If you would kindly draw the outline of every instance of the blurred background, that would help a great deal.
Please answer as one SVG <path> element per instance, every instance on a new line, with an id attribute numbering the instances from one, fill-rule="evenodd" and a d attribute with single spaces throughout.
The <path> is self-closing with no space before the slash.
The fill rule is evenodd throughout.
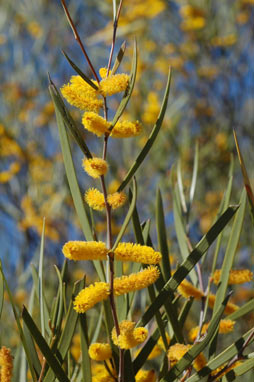
<path id="1" fill-rule="evenodd" d="M 198 0 L 194 1 L 140 0 L 124 0 L 118 31 L 116 52 L 125 39 L 128 46 L 119 72 L 129 72 L 134 36 L 137 37 L 139 54 L 137 82 L 127 113 L 132 120 L 140 120 L 144 127 L 141 137 L 123 140 L 110 140 L 109 145 L 109 159 L 111 174 L 107 178 L 108 187 L 112 190 L 116 189 L 136 156 L 147 140 L 159 111 L 170 65 L 173 71 L 172 83 L 167 114 L 160 134 L 142 169 L 137 173 L 138 189 L 138 209 L 142 220 L 152 218 L 151 226 L 152 238 L 155 230 L 154 213 L 156 186 L 162 188 L 171 253 L 179 253 L 174 230 L 171 197 L 170 175 L 180 159 L 184 190 L 189 191 L 193 167 L 195 144 L 199 144 L 199 169 L 196 193 L 190 219 L 190 237 L 195 244 L 212 224 L 228 181 L 228 176 L 231 160 L 235 156 L 234 181 L 231 203 L 237 203 L 242 189 L 242 180 L 236 156 L 232 130 L 236 129 L 241 147 L 251 179 L 253 177 L 254 63 L 253 24 L 254 0 Z M 0 99 L 0 226 L 1 258 L 7 273 L 12 279 L 13 287 L 21 288 L 26 281 L 25 270 L 32 259 L 36 263 L 39 250 L 43 217 L 46 217 L 45 246 L 46 261 L 62 264 L 61 246 L 68 240 L 82 239 L 80 226 L 75 213 L 64 170 L 53 106 L 48 90 L 48 71 L 58 88 L 69 81 L 71 75 L 75 74 L 61 52 L 62 48 L 88 76 L 92 76 L 74 38 L 59 0 L 8 0 L 0 4 Z M 112 2 L 108 0 L 69 0 L 68 7 L 95 68 L 106 66 L 112 37 Z M 253 242 L 251 230 L 245 230 L 243 234 L 243 244 L 238 257 L 240 265 L 250 266 L 250 258 Z M 82 154 L 76 144 L 72 142 L 76 167 L 82 192 L 94 184 L 81 168 Z M 86 141 L 92 152 L 101 155 L 102 141 L 85 131 Z M 106 228 L 103 213 L 95 212 L 94 217 L 99 238 L 103 240 Z M 126 212 L 127 207 L 114 215 L 114 232 L 117 233 Z M 79 124 L 82 116 L 79 110 L 70 107 L 73 116 Z M 117 98 L 110 99 L 111 116 L 117 105 Z"/>

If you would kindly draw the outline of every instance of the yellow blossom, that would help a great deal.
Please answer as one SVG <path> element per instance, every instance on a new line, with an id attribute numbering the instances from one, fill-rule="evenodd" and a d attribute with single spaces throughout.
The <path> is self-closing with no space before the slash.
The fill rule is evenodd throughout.
<path id="1" fill-rule="evenodd" d="M 147 337 L 148 333 L 147 329 L 143 328 L 144 327 L 135 328 L 135 322 L 127 321 L 129 320 L 124 320 L 119 324 L 120 334 L 118 337 L 116 334 L 116 330 L 117 329 L 113 328 L 112 333 L 112 339 L 115 345 L 119 346 L 122 349 L 128 349 L 132 348 L 145 341 Z"/>
<path id="2" fill-rule="evenodd" d="M 246 282 L 250 282 L 251 281 L 253 277 L 253 273 L 250 270 L 246 269 L 242 269 L 244 270 L 230 270 L 229 278 L 228 283 L 229 285 L 236 284 L 242 284 Z M 221 270 L 215 270 L 215 271 L 212 278 L 215 285 L 216 283 L 216 286 L 219 282 L 221 277 Z"/>
<path id="3" fill-rule="evenodd" d="M 90 285 L 82 290 L 76 297 L 74 301 L 74 308 L 76 312 L 80 313 L 84 313 L 88 310 L 90 309 L 96 304 L 101 301 L 106 300 L 110 292 L 109 286 L 107 283 L 103 282 L 94 282 L 96 283 Z"/>
<path id="4" fill-rule="evenodd" d="M 211 42 L 213 46 L 219 47 L 223 47 L 230 46 L 235 44 L 237 40 L 237 36 L 234 34 L 228 34 L 230 35 L 222 36 L 218 36 L 213 38 Z"/>
<path id="5" fill-rule="evenodd" d="M 140 369 L 136 375 L 135 380 L 137 382 L 155 382 L 156 380 L 156 375 L 154 370 L 148 370 L 150 371 Z"/>
<path id="6" fill-rule="evenodd" d="M 91 188 L 87 190 L 85 194 L 85 200 L 90 207 L 95 210 L 103 210 L 105 206 L 104 196 L 103 195 L 98 189 L 94 188 Z"/>
<path id="7" fill-rule="evenodd" d="M 108 368 L 110 369 L 110 374 L 109 372 L 103 364 L 101 364 L 95 363 L 97 364 L 92 364 L 92 382 L 115 382 L 116 380 L 117 375 L 115 370 L 113 369 L 112 368 L 110 364 L 108 364 Z"/>
<path id="8" fill-rule="evenodd" d="M 177 287 L 179 293 L 186 298 L 193 297 L 197 299 L 201 299 L 204 296 L 202 292 L 197 288 L 192 285 L 189 281 L 185 280 L 183 280 L 179 286 Z"/>
<path id="9" fill-rule="evenodd" d="M 235 323 L 236 322 L 229 319 L 222 319 L 219 324 L 219 333 L 221 334 L 225 334 L 233 331 Z M 194 342 L 196 340 L 199 330 L 199 326 L 196 327 L 191 329 L 191 330 L 189 333 L 189 337 L 190 341 Z M 209 323 L 203 324 L 201 334 L 204 335 L 208 329 Z"/>
<path id="10" fill-rule="evenodd" d="M 72 105 L 82 110 L 85 110 L 98 112 L 103 105 L 103 101 L 98 98 L 98 92 L 84 81 L 80 76 L 72 76 L 70 82 L 62 87 L 61 90 L 62 94 L 67 101 Z"/>
<path id="11" fill-rule="evenodd" d="M 114 281 L 114 292 L 116 295 L 120 295 L 145 288 L 152 284 L 153 283 L 158 279 L 159 275 L 159 271 L 157 267 L 153 266 L 150 266 L 139 272 L 134 274 L 130 274 L 129 276 L 123 276 L 119 278 L 115 278 Z"/>
<path id="12" fill-rule="evenodd" d="M 106 78 L 107 76 L 107 68 L 105 67 L 99 69 L 99 74 L 102 79 Z M 110 69 L 109 74 L 110 77 L 112 71 Z"/>
<path id="13" fill-rule="evenodd" d="M 103 361 L 108 359 L 112 357 L 112 351 L 110 345 L 107 343 L 94 343 L 89 346 L 88 354 L 89 353 L 90 358 L 96 361 Z"/>
<path id="14" fill-rule="evenodd" d="M 80 357 L 81 351 L 81 342 L 80 335 L 78 334 L 76 334 L 73 336 L 72 343 L 70 350 L 72 355 L 77 363 Z"/>
<path id="15" fill-rule="evenodd" d="M 183 21 L 180 26 L 183 31 L 199 30 L 200 29 L 204 28 L 206 21 L 204 17 L 195 17 L 191 18 L 188 18 Z"/>
<path id="16" fill-rule="evenodd" d="M 83 161 L 83 167 L 84 169 L 88 174 L 89 175 L 94 178 L 98 178 L 101 176 L 106 174 L 107 172 L 108 167 L 107 163 L 104 159 L 95 157 L 93 158 L 88 159 L 84 158 Z"/>
<path id="17" fill-rule="evenodd" d="M 126 90 L 127 87 L 129 82 L 129 76 L 126 74 L 121 73 L 123 74 L 118 74 L 112 75 L 101 80 L 99 87 L 99 90 L 101 94 L 105 97 L 115 95 L 113 94 L 119 93 Z"/>
<path id="18" fill-rule="evenodd" d="M 169 348 L 168 352 L 168 356 L 171 366 L 173 366 L 189 351 L 192 346 L 193 345 L 188 345 L 177 343 L 175 344 Z M 206 360 L 203 354 L 204 353 L 200 353 L 193 362 L 193 364 L 194 368 L 198 371 L 203 368 L 206 364 Z"/>
<path id="19" fill-rule="evenodd" d="M 112 194 L 109 194 L 107 197 L 107 201 L 110 206 L 114 209 L 116 209 L 124 205 L 127 199 L 126 194 L 123 192 L 116 192 Z"/>
<path id="20" fill-rule="evenodd" d="M 240 308 L 236 305 L 232 303 L 228 302 L 223 313 L 227 315 L 228 314 L 234 313 L 235 311 L 239 309 Z M 215 303 L 215 300 L 216 296 L 212 294 L 211 293 L 208 297 L 208 303 L 209 307 L 213 308 Z"/>
<path id="21" fill-rule="evenodd" d="M 151 247 L 144 245 L 129 243 L 120 243 L 114 251 L 116 260 L 125 261 L 129 261 L 138 262 L 146 264 L 158 264 L 160 261 L 162 256 L 159 252 L 153 251 L 155 250 Z"/>
<path id="22" fill-rule="evenodd" d="M 108 132 L 108 128 L 110 127 L 110 123 L 105 120 L 105 119 L 94 112 L 92 111 L 84 113 L 82 120 L 82 122 L 85 128 L 86 129 L 91 132 L 98 136 L 100 136 Z"/>
<path id="23" fill-rule="evenodd" d="M 147 98 L 147 103 L 145 106 L 145 110 L 143 116 L 143 121 L 148 124 L 153 124 L 156 120 L 158 116 L 160 110 L 160 106 L 158 97 L 157 93 L 151 91 L 151 92 L 148 93 Z"/>
<path id="24" fill-rule="evenodd" d="M 162 337 L 160 336 L 157 343 L 160 348 L 165 351 L 166 350 L 165 347 Z M 170 338 L 168 334 L 166 333 L 165 333 L 168 345 L 170 344 Z"/>
<path id="25" fill-rule="evenodd" d="M 91 241 L 85 242 L 87 241 L 70 241 L 66 243 L 65 244 L 62 250 L 65 257 L 69 258 L 68 259 L 77 261 L 78 260 L 106 260 L 107 258 L 107 249 L 105 243 L 101 242 Z"/>
<path id="26" fill-rule="evenodd" d="M 140 134 L 142 130 L 142 127 L 139 121 L 133 122 L 122 120 L 124 121 L 118 121 L 114 127 L 110 135 L 111 136 L 114 138 L 127 138 L 136 136 Z"/>
<path id="27" fill-rule="evenodd" d="M 11 382 L 13 365 L 13 358 L 12 358 L 10 349 L 9 349 L 4 346 L 2 346 L 2 347 L 0 350 L 0 381 L 3 382 Z"/>

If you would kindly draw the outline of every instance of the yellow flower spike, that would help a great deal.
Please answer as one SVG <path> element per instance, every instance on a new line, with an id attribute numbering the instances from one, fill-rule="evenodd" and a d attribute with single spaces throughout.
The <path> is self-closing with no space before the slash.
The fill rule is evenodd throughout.
<path id="1" fill-rule="evenodd" d="M 69 83 L 65 85 L 60 89 L 64 98 L 72 105 L 82 110 L 86 110 L 91 111 L 98 112 L 103 105 L 103 101 L 98 98 L 98 92 L 89 85 L 79 76 L 72 76 Z"/>
<path id="2" fill-rule="evenodd" d="M 114 294 L 118 296 L 127 293 L 145 288 L 152 284 L 158 279 L 159 275 L 159 271 L 157 267 L 155 266 L 150 266 L 139 272 L 134 274 L 130 274 L 129 276 L 123 276 L 119 278 L 115 278 L 114 281 Z"/>
<path id="3" fill-rule="evenodd" d="M 99 69 L 99 74 L 102 79 L 106 78 L 107 76 L 107 68 L 105 67 Z M 110 77 L 112 71 L 110 69 L 109 74 Z"/>
<path id="4" fill-rule="evenodd" d="M 226 334 L 233 331 L 235 323 L 236 322 L 229 319 L 222 319 L 219 324 L 219 333 L 222 334 Z M 190 341 L 194 342 L 196 339 L 199 331 L 199 327 L 198 326 L 196 327 L 191 329 L 191 330 L 189 333 L 189 337 Z M 203 335 L 205 334 L 209 326 L 209 323 L 207 323 L 203 325 L 201 333 Z"/>
<path id="5" fill-rule="evenodd" d="M 236 305 L 232 303 L 228 302 L 225 308 L 224 313 L 225 315 L 233 313 L 239 309 L 240 308 Z M 215 300 L 216 296 L 212 294 L 211 293 L 208 297 L 208 304 L 210 308 L 213 308 L 215 303 Z"/>
<path id="6" fill-rule="evenodd" d="M 125 91 L 127 89 L 129 82 L 129 76 L 126 74 L 115 74 L 101 80 L 99 87 L 100 92 L 104 97 L 111 96 L 118 93 Z"/>
<path id="7" fill-rule="evenodd" d="M 156 375 L 154 370 L 148 370 L 150 371 L 140 369 L 136 375 L 135 380 L 137 382 L 155 382 L 156 380 Z"/>
<path id="8" fill-rule="evenodd" d="M 64 244 L 62 251 L 65 257 L 71 260 L 106 260 L 107 258 L 107 253 L 108 251 L 106 247 L 105 243 L 101 242 L 91 241 L 85 242 L 87 241 L 70 241 Z"/>
<path id="9" fill-rule="evenodd" d="M 137 136 L 142 132 L 142 126 L 139 121 L 134 122 L 126 121 L 118 121 L 114 127 L 110 135 L 111 137 L 116 138 L 127 138 Z"/>
<path id="10" fill-rule="evenodd" d="M 82 164 L 84 169 L 87 173 L 87 174 L 96 179 L 103 175 L 104 175 L 107 173 L 108 167 L 107 163 L 104 159 L 95 157 L 88 159 L 84 158 Z"/>
<path id="11" fill-rule="evenodd" d="M 138 262 L 146 264 L 158 264 L 160 261 L 162 257 L 160 253 L 155 251 L 152 247 L 147 246 L 138 244 L 128 243 L 120 243 L 117 247 L 114 252 L 115 254 L 115 259 L 121 261 L 129 261 Z"/>
<path id="12" fill-rule="evenodd" d="M 105 203 L 103 194 L 97 189 L 95 188 L 91 188 L 87 190 L 85 194 L 85 200 L 90 207 L 95 210 L 103 210 L 105 207 Z"/>
<path id="13" fill-rule="evenodd" d="M 108 132 L 109 126 L 110 128 L 110 123 L 105 120 L 105 119 L 94 112 L 91 111 L 89 112 L 84 113 L 82 120 L 82 124 L 83 124 L 85 129 L 91 132 L 100 137 L 102 135 Z"/>
<path id="14" fill-rule="evenodd" d="M 89 346 L 88 354 L 89 353 L 90 358 L 96 361 L 104 361 L 111 358 L 112 356 L 112 351 L 110 345 L 107 343 L 94 343 Z"/>
<path id="15" fill-rule="evenodd" d="M 108 202 L 110 206 L 114 209 L 116 209 L 124 205 L 127 199 L 126 194 L 123 192 L 116 192 L 112 194 L 108 194 L 107 199 Z"/>
<path id="16" fill-rule="evenodd" d="M 230 270 L 229 278 L 228 283 L 229 285 L 238 284 L 242 284 L 246 282 L 250 282 L 253 278 L 253 274 L 250 270 L 246 269 L 241 269 L 243 270 Z M 212 278 L 215 285 L 216 284 L 217 285 L 219 283 L 221 275 L 221 270 L 215 270 L 215 271 Z"/>
<path id="17" fill-rule="evenodd" d="M 178 291 L 182 296 L 186 298 L 193 297 L 197 299 L 201 299 L 204 295 L 199 289 L 193 286 L 190 282 L 185 279 L 181 283 L 178 287 Z"/>
<path id="18" fill-rule="evenodd" d="M 168 358 L 172 367 L 175 364 L 189 351 L 192 346 L 188 344 L 188 345 L 177 343 L 175 344 L 169 348 L 168 353 Z M 200 353 L 193 362 L 193 364 L 194 368 L 198 371 L 202 369 L 206 364 L 207 362 L 205 356 L 201 353 Z"/>
<path id="19" fill-rule="evenodd" d="M 11 355 L 11 350 L 5 347 L 6 346 L 1 346 L 3 347 L 0 350 L 0 381 L 3 382 L 11 382 L 13 365 L 13 359 Z"/>
<path id="20" fill-rule="evenodd" d="M 110 289 L 108 284 L 104 282 L 95 282 L 95 283 L 80 291 L 80 292 L 76 297 L 74 301 L 74 308 L 77 313 L 84 313 L 88 310 L 90 309 L 96 304 L 106 299 L 110 293 Z"/>
<path id="21" fill-rule="evenodd" d="M 119 325 L 120 330 L 120 334 L 118 337 L 116 334 L 116 330 L 117 329 L 113 328 L 112 333 L 112 339 L 115 345 L 120 347 L 122 349 L 130 349 L 145 341 L 147 337 L 148 333 L 148 332 L 145 328 L 141 327 L 139 328 L 135 328 L 135 322 L 127 321 L 129 320 L 123 320 Z"/>

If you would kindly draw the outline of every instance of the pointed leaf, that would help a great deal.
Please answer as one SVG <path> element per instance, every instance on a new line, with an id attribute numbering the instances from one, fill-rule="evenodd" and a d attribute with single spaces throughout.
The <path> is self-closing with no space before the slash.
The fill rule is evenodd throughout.
<path id="1" fill-rule="evenodd" d="M 138 169 L 145 158 L 149 152 L 160 130 L 166 112 L 169 94 L 171 78 L 171 72 L 170 70 L 169 74 L 165 92 L 162 104 L 158 118 L 148 139 L 145 145 L 137 157 L 135 161 L 129 170 L 121 184 L 118 189 L 118 191 L 119 191 L 123 190 Z"/>
<path id="2" fill-rule="evenodd" d="M 128 87 L 119 105 L 111 124 L 110 129 L 111 131 L 119 119 L 122 115 L 128 103 L 131 96 L 132 92 L 133 91 L 136 77 L 137 67 L 137 43 L 135 39 L 134 42 L 134 47 L 133 52 L 132 65 L 130 75 L 130 79 Z"/>
<path id="3" fill-rule="evenodd" d="M 58 111 L 61 117 L 62 121 L 61 121 L 65 126 L 71 133 L 74 139 L 87 158 L 92 158 L 92 155 L 87 146 L 81 133 L 76 125 L 67 108 L 64 103 L 62 98 L 59 92 L 53 82 L 50 79 L 49 91 L 56 110 Z"/>
<path id="4" fill-rule="evenodd" d="M 79 317 L 80 328 L 81 336 L 81 344 L 82 364 L 81 362 L 82 374 L 83 378 L 82 381 L 85 382 L 91 382 L 92 380 L 91 367 L 90 358 L 88 353 L 89 345 L 88 332 L 86 318 L 86 314 L 80 314 Z"/>
<path id="5" fill-rule="evenodd" d="M 157 296 L 155 300 L 150 306 L 139 321 L 138 326 L 145 326 L 151 319 L 154 315 L 157 310 L 162 306 L 164 301 L 168 296 L 169 292 L 173 293 L 177 288 L 178 286 L 193 268 L 197 262 L 201 259 L 208 249 L 213 242 L 228 223 L 238 209 L 238 206 L 230 206 L 225 212 L 212 227 L 204 237 L 200 241 L 195 247 L 188 257 L 181 265 L 167 283 L 166 283 Z"/>
<path id="6" fill-rule="evenodd" d="M 23 307 L 22 316 L 22 317 L 39 348 L 45 358 L 46 358 L 47 362 L 53 371 L 55 375 L 60 381 L 65 382 L 69 382 L 69 380 L 66 374 L 62 368 L 58 360 L 54 355 L 51 350 L 44 338 L 42 336 L 38 328 L 34 322 L 32 318 L 28 312 L 25 307 Z"/>
<path id="7" fill-rule="evenodd" d="M 44 306 L 46 303 L 45 299 L 44 301 L 43 281 L 43 267 L 44 249 L 44 245 L 45 225 L 45 218 L 43 218 L 43 225 L 41 239 L 40 251 L 39 264 L 38 279 L 39 283 L 38 288 L 39 286 L 39 296 L 40 310 L 40 314 L 41 332 L 43 337 L 45 338 L 45 328 L 47 324 L 48 326 L 48 322 L 45 322 L 45 318 L 46 316 L 44 313 Z"/>
<path id="8" fill-rule="evenodd" d="M 115 74 L 121 63 L 122 59 L 123 59 L 126 48 L 126 41 L 124 41 L 121 46 L 118 53 L 112 69 L 112 75 Z"/>
<path id="9" fill-rule="evenodd" d="M 69 63 L 72 67 L 83 80 L 94 89 L 97 90 L 98 90 L 98 86 L 91 81 L 81 70 L 69 57 L 62 49 L 62 52 L 65 57 Z"/>

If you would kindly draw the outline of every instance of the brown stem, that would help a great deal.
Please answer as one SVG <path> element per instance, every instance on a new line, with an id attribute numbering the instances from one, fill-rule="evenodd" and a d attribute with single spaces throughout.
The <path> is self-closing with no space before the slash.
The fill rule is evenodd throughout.
<path id="1" fill-rule="evenodd" d="M 38 381 L 38 382 L 42 382 L 42 380 L 44 373 L 46 365 L 46 359 L 44 356 L 43 359 L 40 375 Z"/>
<path id="2" fill-rule="evenodd" d="M 69 23 L 73 32 L 75 40 L 78 42 L 82 51 L 95 78 L 98 83 L 98 85 L 100 81 L 92 64 L 87 53 L 83 44 L 78 33 L 73 21 L 71 17 L 65 2 L 65 0 L 61 0 L 62 5 L 63 7 Z"/>
<path id="3" fill-rule="evenodd" d="M 109 73 L 111 67 L 114 50 L 115 47 L 116 35 L 118 25 L 118 21 L 119 19 L 122 6 L 123 0 L 121 0 L 117 11 L 117 14 L 114 20 L 113 31 L 113 35 L 111 47 L 108 64 L 107 69 L 107 75 L 108 77 Z"/>

